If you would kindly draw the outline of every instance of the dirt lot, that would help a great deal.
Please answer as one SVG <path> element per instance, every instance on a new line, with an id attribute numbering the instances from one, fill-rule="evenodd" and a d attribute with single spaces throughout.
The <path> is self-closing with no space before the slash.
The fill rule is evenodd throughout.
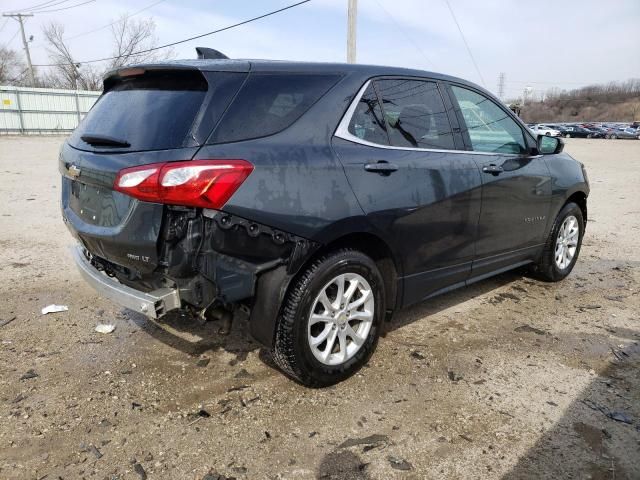
<path id="1" fill-rule="evenodd" d="M 218 479 L 217 475 L 240 478 L 555 478 L 640 479 L 640 141 L 568 140 L 567 150 L 588 166 L 592 189 L 586 238 L 577 267 L 566 281 L 551 285 L 532 280 L 520 272 L 510 273 L 435 299 L 397 315 L 368 366 L 349 381 L 328 390 L 310 390 L 293 383 L 272 367 L 268 354 L 247 338 L 245 318 L 235 322 L 230 337 L 218 337 L 216 323 L 202 324 L 177 315 L 158 325 L 98 297 L 78 276 L 66 249 L 73 241 L 60 219 L 57 153 L 62 138 L 0 138 L 0 426 L 0 479 Z M 69 305 L 69 312 L 41 316 L 40 308 L 53 303 Z M 117 325 L 113 334 L 97 334 L 93 328 L 104 321 Z"/>

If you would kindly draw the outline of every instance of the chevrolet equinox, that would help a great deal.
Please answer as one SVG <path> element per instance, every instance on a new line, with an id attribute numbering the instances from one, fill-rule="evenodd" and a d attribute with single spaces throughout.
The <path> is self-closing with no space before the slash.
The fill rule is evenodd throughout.
<path id="1" fill-rule="evenodd" d="M 578 257 L 586 223 L 589 186 L 584 166 L 564 152 L 561 139 L 534 135 L 507 107 L 486 90 L 459 78 L 412 69 L 358 65 L 215 59 L 200 59 L 121 68 L 105 76 L 103 94 L 61 149 L 58 166 L 62 176 L 62 216 L 79 243 L 72 253 L 82 275 L 101 295 L 155 320 L 178 308 L 206 318 L 230 318 L 238 310 L 248 312 L 251 336 L 272 351 L 275 362 L 288 375 L 305 385 L 319 387 L 336 383 L 355 373 L 373 353 L 384 321 L 400 308 L 505 271 L 527 265 L 543 281 L 560 281 L 572 271 Z"/>

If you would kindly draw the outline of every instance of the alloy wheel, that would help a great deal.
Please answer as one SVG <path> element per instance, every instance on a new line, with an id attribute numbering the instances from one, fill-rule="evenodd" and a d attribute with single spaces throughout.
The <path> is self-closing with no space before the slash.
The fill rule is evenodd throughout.
<path id="1" fill-rule="evenodd" d="M 371 286 L 364 277 L 355 273 L 345 273 L 337 276 L 325 285 L 314 301 L 308 321 L 308 343 L 315 358 L 320 362 L 326 365 L 339 365 L 351 359 L 360 349 L 367 339 L 373 323 L 374 315 L 374 296 Z"/>
<path id="2" fill-rule="evenodd" d="M 568 215 L 564 220 L 558 232 L 555 247 L 555 262 L 557 267 L 562 271 L 570 265 L 576 253 L 577 249 L 580 231 L 578 221 L 576 217 L 572 215 Z"/>

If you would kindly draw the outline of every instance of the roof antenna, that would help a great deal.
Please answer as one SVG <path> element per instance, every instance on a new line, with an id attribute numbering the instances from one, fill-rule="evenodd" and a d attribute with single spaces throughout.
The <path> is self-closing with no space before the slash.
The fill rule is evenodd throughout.
<path id="1" fill-rule="evenodd" d="M 228 59 L 228 57 L 219 51 L 211 48 L 201 47 L 196 47 L 197 57 L 199 59 Z"/>

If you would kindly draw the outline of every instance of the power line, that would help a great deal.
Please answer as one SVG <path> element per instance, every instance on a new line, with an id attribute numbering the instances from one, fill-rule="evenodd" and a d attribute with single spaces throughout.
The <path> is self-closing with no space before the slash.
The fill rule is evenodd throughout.
<path id="1" fill-rule="evenodd" d="M 104 29 L 112 26 L 134 16 L 155 6 L 167 0 L 159 0 L 129 15 L 125 15 L 124 17 L 102 26 L 95 29 L 83 32 L 75 35 L 69 36 L 64 38 L 64 40 L 69 40 L 81 37 Z"/>
<path id="2" fill-rule="evenodd" d="M 49 0 L 40 4 L 34 5 L 30 7 L 23 8 L 22 10 L 25 11 L 32 11 L 38 8 L 46 6 L 51 6 L 50 4 L 58 2 L 60 0 Z M 14 10 L 16 11 L 6 11 L 2 13 L 14 13 L 18 11 L 19 10 Z M 62 0 L 65 1 L 70 1 L 68 0 Z"/>
<path id="3" fill-rule="evenodd" d="M 385 8 L 378 0 L 375 0 L 378 5 L 382 10 L 392 21 L 396 27 L 413 45 L 425 59 L 433 68 L 436 68 L 434 63 L 426 54 L 419 45 L 407 32 L 406 28 L 401 27 L 393 15 L 388 11 Z"/>
<path id="4" fill-rule="evenodd" d="M 227 26 L 222 28 L 174 42 L 151 48 L 135 52 L 134 52 L 129 56 L 135 56 L 155 51 L 187 42 L 225 31 L 259 20 L 310 2 L 312 0 L 303 0 L 298 2 L 276 10 Z M 113 60 L 121 57 L 118 56 L 113 56 L 97 59 L 79 61 L 73 62 L 81 64 L 94 63 L 104 61 Z M 66 63 L 59 64 L 46 64 L 34 65 L 40 67 L 49 67 L 67 65 Z"/>
<path id="5" fill-rule="evenodd" d="M 448 0 L 444 0 L 447 6 L 458 29 L 469 55 L 478 74 L 481 80 L 483 85 L 486 89 L 486 84 L 471 50 L 468 44 L 462 29 Z"/>
<path id="6" fill-rule="evenodd" d="M 2 25 L 1 27 L 0 25 L 0 32 L 2 31 L 9 21 L 9 18 L 6 18 L 6 19 Z"/>
<path id="7" fill-rule="evenodd" d="M 66 10 L 71 9 L 85 5 L 89 3 L 93 3 L 97 0 L 88 0 L 83 2 L 73 5 L 61 8 L 54 9 L 50 10 L 40 10 L 36 12 L 38 13 L 51 13 Z"/>
<path id="8" fill-rule="evenodd" d="M 38 7 L 30 9 L 31 10 L 28 11 L 37 13 L 43 9 L 47 9 L 61 5 L 71 1 L 73 0 L 54 0 L 53 3 L 49 2 L 50 3 L 46 5 L 42 5 Z"/>

